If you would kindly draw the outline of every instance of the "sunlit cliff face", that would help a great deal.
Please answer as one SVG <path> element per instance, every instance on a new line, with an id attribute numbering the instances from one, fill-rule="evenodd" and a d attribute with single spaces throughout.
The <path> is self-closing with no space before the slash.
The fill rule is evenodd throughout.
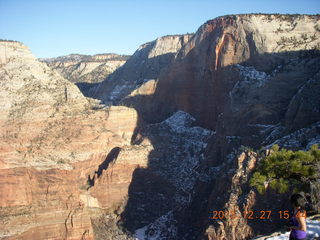
<path id="1" fill-rule="evenodd" d="M 44 64 L 36 61 L 28 49 L 20 43 L 12 42 L 0 42 L 1 56 L 2 65 L 0 70 L 1 80 L 1 113 L 0 134 L 2 140 L 0 146 L 0 162 L 2 186 L 0 190 L 1 220 L 2 226 L 1 233 L 2 237 L 33 239 L 53 238 L 58 239 L 66 238 L 71 239 L 78 239 L 84 236 L 89 239 L 94 238 L 88 211 L 86 207 L 94 202 L 96 207 L 107 207 L 120 202 L 127 193 L 127 189 L 131 179 L 131 173 L 140 163 L 128 163 L 116 165 L 109 169 L 119 177 L 111 177 L 108 182 L 98 183 L 100 179 L 96 179 L 95 187 L 102 185 L 109 184 L 109 191 L 105 192 L 99 201 L 88 192 L 88 179 L 94 176 L 110 151 L 116 147 L 130 146 L 131 137 L 136 127 L 137 121 L 137 114 L 135 110 L 124 107 L 101 108 L 98 102 L 85 98 L 77 87 Z M 116 182 L 115 187 L 111 187 L 110 182 Z M 115 194 L 113 189 L 117 189 Z"/>
<path id="2" fill-rule="evenodd" d="M 23 44 L 16 42 L 0 42 L 0 168 L 0 238 L 18 239 L 133 239 L 133 233 L 145 239 L 158 236 L 164 239 L 187 239 L 191 236 L 204 237 L 211 239 L 245 239 L 258 231 L 263 232 L 263 225 L 259 223 L 252 225 L 242 218 L 235 222 L 224 221 L 213 223 L 208 221 L 208 211 L 225 207 L 239 209 L 263 206 L 270 208 L 275 195 L 269 194 L 265 200 L 256 195 L 247 182 L 258 158 L 257 154 L 244 146 L 259 148 L 275 143 L 291 148 L 304 149 L 312 143 L 319 142 L 319 59 L 319 16 L 255 15 L 239 15 L 222 17 L 209 21 L 200 27 L 195 35 L 166 36 L 141 46 L 133 56 L 107 79 L 92 89 L 92 96 L 103 100 L 108 106 L 96 100 L 84 97 L 76 86 L 43 63 L 37 61 Z M 284 196 L 276 196 L 279 201 L 284 201 Z"/>

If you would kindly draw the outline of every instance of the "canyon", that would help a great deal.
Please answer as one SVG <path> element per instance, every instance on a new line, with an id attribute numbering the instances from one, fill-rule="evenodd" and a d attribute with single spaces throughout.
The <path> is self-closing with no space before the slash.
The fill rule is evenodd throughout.
<path id="1" fill-rule="evenodd" d="M 189 40 L 193 36 L 190 34 L 183 35 L 170 35 L 162 37 L 150 42 L 141 45 L 126 63 L 102 82 L 90 90 L 90 97 L 96 98 L 102 100 L 106 105 L 115 104 L 135 90 L 141 87 L 143 88 L 150 94 L 155 87 L 153 84 L 162 72 L 166 72 L 167 69 L 173 61 L 176 55 L 179 51 Z M 145 94 L 144 92 L 139 92 L 139 96 Z M 147 83 L 148 87 L 142 87 L 146 85 Z"/>
<path id="2" fill-rule="evenodd" d="M 84 59 L 78 54 L 50 61 L 35 59 L 27 47 L 20 42 L 0 41 L 0 112 L 0 136 L 0 176 L 2 183 L 0 189 L 0 239 L 186 239 L 239 240 L 276 231 L 284 223 L 283 219 L 276 218 L 253 222 L 245 218 L 213 220 L 212 211 L 228 210 L 245 211 L 250 209 L 275 211 L 288 209 L 288 194 L 280 194 L 270 190 L 261 195 L 247 183 L 261 158 L 260 150 L 267 151 L 274 144 L 294 150 L 305 150 L 320 142 L 320 16 L 314 15 L 245 14 L 218 17 L 205 23 L 193 34 L 164 36 L 143 45 L 127 60 L 119 60 L 117 55 L 95 55 Z M 97 57 L 104 69 L 98 75 L 90 63 L 84 63 L 82 73 L 81 63 Z M 83 81 L 95 83 L 86 88 L 73 84 Z M 115 61 L 109 71 L 109 61 Z"/>
<path id="3" fill-rule="evenodd" d="M 92 56 L 88 55 L 72 54 L 66 56 L 62 56 L 54 58 L 49 58 L 39 59 L 39 61 L 46 63 L 50 68 L 56 70 L 65 78 L 75 83 L 81 82 L 94 83 L 103 81 L 107 76 L 123 65 L 130 56 L 114 54 L 110 53 L 111 54 L 97 54 Z"/>
<path id="4" fill-rule="evenodd" d="M 111 53 L 107 54 L 98 54 L 90 56 L 91 55 L 71 54 L 66 56 L 62 56 L 54 58 L 49 58 L 39 59 L 39 61 L 46 63 L 51 69 L 56 70 L 66 79 L 76 84 L 81 90 L 84 95 L 88 95 L 86 93 L 99 82 L 103 81 L 106 78 L 117 69 L 123 65 L 130 56 L 125 55 L 121 55 Z"/>

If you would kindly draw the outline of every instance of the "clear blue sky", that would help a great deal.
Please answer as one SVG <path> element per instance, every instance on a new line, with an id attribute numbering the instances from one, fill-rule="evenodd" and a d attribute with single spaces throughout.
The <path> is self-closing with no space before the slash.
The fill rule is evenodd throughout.
<path id="1" fill-rule="evenodd" d="M 195 32 L 203 23 L 218 16 L 229 14 L 246 13 L 289 13 L 312 14 L 320 13 L 320 0 L 210 0 L 103 0 L 73 0 L 0 0 L 0 38 L 20 41 L 26 44 L 32 51 L 36 57 L 53 57 L 72 53 L 91 54 L 111 52 L 122 54 L 133 54 L 139 45 L 164 35 Z"/>

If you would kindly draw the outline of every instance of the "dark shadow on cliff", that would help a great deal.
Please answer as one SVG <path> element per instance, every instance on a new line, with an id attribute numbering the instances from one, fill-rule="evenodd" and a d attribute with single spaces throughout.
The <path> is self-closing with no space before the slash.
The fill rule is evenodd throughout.
<path id="1" fill-rule="evenodd" d="M 81 82 L 77 82 L 79 83 L 75 83 L 75 84 L 79 89 L 85 97 L 95 98 L 94 97 L 91 93 L 92 89 L 93 89 L 99 85 L 99 83 L 95 83 Z"/>
<path id="2" fill-rule="evenodd" d="M 169 66 L 174 59 L 175 53 L 167 53 L 155 56 L 156 57 L 148 57 L 148 53 L 152 50 L 153 45 L 150 45 L 145 49 L 141 51 L 137 51 L 133 56 L 129 58 L 125 64 L 114 72 L 105 78 L 105 80 L 101 82 L 94 86 L 88 86 L 91 88 L 88 90 L 85 88 L 89 85 L 85 84 L 81 85 L 85 92 L 90 97 L 98 99 L 109 105 L 111 103 L 116 106 L 122 98 L 128 95 L 133 91 L 140 87 L 146 80 L 153 79 L 157 79 L 162 72 L 166 72 Z M 127 87 L 120 88 L 125 85 Z M 114 92 L 118 92 L 115 95 Z"/>
<path id="3" fill-rule="evenodd" d="M 103 172 L 103 170 L 106 170 L 110 164 L 111 163 L 117 158 L 121 150 L 122 149 L 118 147 L 114 147 L 109 153 L 103 162 L 99 165 L 97 170 L 95 171 L 93 176 L 88 175 L 87 183 L 89 188 L 94 186 L 96 178 L 100 178 Z"/>
<path id="4" fill-rule="evenodd" d="M 247 61 L 239 64 L 246 67 L 254 66 L 257 71 L 264 72 L 271 76 L 275 74 L 274 80 L 267 82 L 263 89 L 259 89 L 252 92 L 235 92 L 235 96 L 240 102 L 238 109 L 234 109 L 230 97 L 230 93 L 240 79 L 240 71 L 238 66 L 234 65 L 227 66 L 216 70 L 209 67 L 214 60 L 205 45 L 209 56 L 204 68 L 197 66 L 199 56 L 196 50 L 192 50 L 185 58 L 174 63 L 169 72 L 160 76 L 156 90 L 153 95 L 142 95 L 130 97 L 123 100 L 122 104 L 135 108 L 138 113 L 138 123 L 132 138 L 132 144 L 141 144 L 146 137 L 150 140 L 154 149 L 149 155 L 149 163 L 147 168 L 139 168 L 134 171 L 128 193 L 128 202 L 121 216 L 122 226 L 132 233 L 163 215 L 173 208 L 178 228 L 178 239 L 202 239 L 209 224 L 217 226 L 216 222 L 211 222 L 209 212 L 215 210 L 222 210 L 231 188 L 231 180 L 227 173 L 236 163 L 229 164 L 224 175 L 215 180 L 205 183 L 200 181 L 196 183 L 190 204 L 182 209 L 175 205 L 174 198 L 175 188 L 162 177 L 156 174 L 155 170 L 159 165 L 164 164 L 173 152 L 163 152 L 163 145 L 164 139 L 148 132 L 147 124 L 159 122 L 165 119 L 178 109 L 188 112 L 198 120 L 196 124 L 216 131 L 216 135 L 210 140 L 205 154 L 207 160 L 198 168 L 202 169 L 218 166 L 223 163 L 230 152 L 241 145 L 259 149 L 264 136 L 256 124 L 276 124 L 280 122 L 286 127 L 288 132 L 303 127 L 320 120 L 319 112 L 312 112 L 307 106 L 303 114 L 310 114 L 309 118 L 305 119 L 300 116 L 299 109 L 292 113 L 294 119 L 287 119 L 288 108 L 300 89 L 306 84 L 308 80 L 315 77 L 320 68 L 320 52 L 315 50 L 254 55 Z M 275 205 L 272 199 L 276 196 L 279 201 L 277 206 L 285 207 L 287 202 L 287 195 L 278 196 L 274 193 L 268 193 L 269 195 L 257 197 L 257 206 L 263 210 L 270 210 Z M 269 233 L 280 227 L 281 221 L 276 221 L 272 224 L 261 221 L 253 221 L 248 224 L 253 226 L 257 233 Z M 307 96 L 313 101 L 319 101 L 319 84 L 314 96 Z M 241 140 L 229 142 L 225 136 L 240 136 Z M 249 186 L 243 188 L 244 194 L 249 192 Z M 251 104 L 245 104 L 246 99 L 252 100 Z M 273 72 L 281 65 L 277 73 Z M 197 49 L 202 47 L 201 42 Z"/>
<path id="5" fill-rule="evenodd" d="M 121 148 L 117 147 L 116 147 L 112 149 L 109 153 L 106 158 L 99 166 L 97 171 L 96 171 L 98 179 L 102 174 L 103 170 L 106 170 L 111 162 L 115 160 L 118 156 L 120 152 Z"/>

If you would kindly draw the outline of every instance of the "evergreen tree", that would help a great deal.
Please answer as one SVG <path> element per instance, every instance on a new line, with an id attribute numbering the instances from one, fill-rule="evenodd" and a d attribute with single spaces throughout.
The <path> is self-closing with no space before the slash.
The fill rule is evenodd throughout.
<path id="1" fill-rule="evenodd" d="M 260 194 L 263 194 L 267 186 L 281 193 L 291 190 L 295 192 L 301 191 L 310 192 L 311 185 L 319 179 L 320 151 L 317 145 L 313 145 L 309 151 L 295 151 L 283 149 L 280 150 L 278 145 L 274 145 L 271 150 L 271 154 L 266 157 L 259 163 L 255 172 L 250 180 L 250 185 L 256 188 Z"/>

